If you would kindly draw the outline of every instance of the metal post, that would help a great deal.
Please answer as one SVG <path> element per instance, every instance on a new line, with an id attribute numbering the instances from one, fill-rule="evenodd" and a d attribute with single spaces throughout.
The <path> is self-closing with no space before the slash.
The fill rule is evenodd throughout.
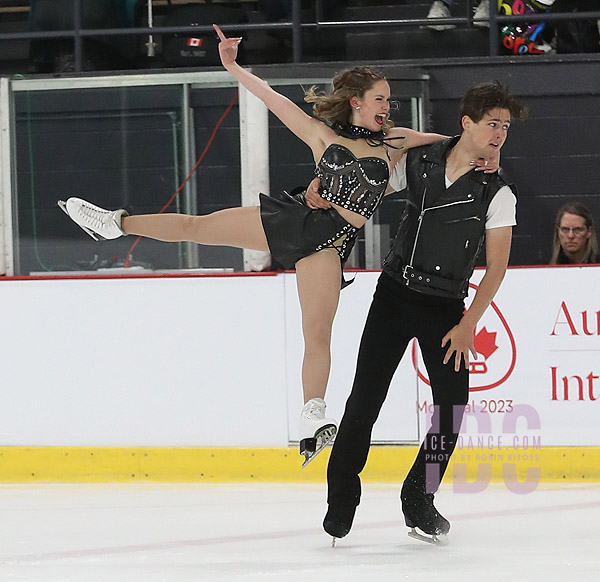
<path id="1" fill-rule="evenodd" d="M 241 163 L 241 200 L 242 206 L 258 205 L 258 196 L 260 192 L 268 194 L 270 190 L 269 183 L 270 179 L 269 170 L 269 125 L 268 110 L 262 101 L 246 89 L 240 85 L 239 90 L 240 145 Z M 270 265 L 270 257 L 269 253 L 253 250 L 244 250 L 244 271 L 263 271 Z"/>
<path id="2" fill-rule="evenodd" d="M 148 38 L 148 42 L 146 43 L 147 49 L 147 57 L 155 57 L 155 50 L 156 44 L 153 39 L 153 35 L 149 34 Z M 147 6 L 148 14 L 148 27 L 153 29 L 153 4 L 152 0 L 148 0 Z"/>
<path id="3" fill-rule="evenodd" d="M 14 166 L 14 149 L 11 145 L 13 133 L 12 99 L 10 89 L 10 83 L 8 78 L 0 78 L 0 166 L 3 170 L 0 174 L 0 275 L 14 275 L 13 250 L 12 205 L 12 197 Z"/>
<path id="4" fill-rule="evenodd" d="M 421 132 L 426 131 L 425 124 L 425 120 L 423 112 L 423 108 L 421 106 L 420 99 L 417 97 L 411 97 L 411 128 Z"/>
<path id="5" fill-rule="evenodd" d="M 183 150 L 184 156 L 183 163 L 184 175 L 187 177 L 195 164 L 195 160 L 192 154 L 196 152 L 193 146 L 194 134 L 193 130 L 190 97 L 191 87 L 189 83 L 182 83 L 182 128 Z M 197 201 L 195 183 L 191 178 L 185 185 L 182 192 L 184 213 L 192 215 L 197 215 Z M 198 245 L 187 241 L 186 246 L 186 267 L 192 269 L 198 267 Z"/>
<path id="6" fill-rule="evenodd" d="M 293 54 L 293 63 L 301 62 L 302 56 L 302 41 L 301 18 L 301 0 L 292 0 L 292 32 Z"/>
<path id="7" fill-rule="evenodd" d="M 75 71 L 80 73 L 83 69 L 83 46 L 81 34 L 81 26 L 82 22 L 81 17 L 81 0 L 75 0 L 73 4 L 74 8 L 73 22 L 74 32 L 74 57 Z"/>
<path id="8" fill-rule="evenodd" d="M 316 0 L 315 4 L 315 8 L 316 22 L 318 24 L 324 20 L 323 0 Z"/>
<path id="9" fill-rule="evenodd" d="M 498 28 L 499 24 L 497 20 L 498 11 L 497 4 L 498 4 L 496 0 L 490 0 L 489 42 L 490 52 L 490 56 L 497 56 L 499 51 L 499 32 Z"/>

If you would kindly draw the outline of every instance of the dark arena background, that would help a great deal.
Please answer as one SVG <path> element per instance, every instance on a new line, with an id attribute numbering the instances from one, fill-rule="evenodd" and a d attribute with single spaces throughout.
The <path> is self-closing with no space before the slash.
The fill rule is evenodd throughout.
<path id="1" fill-rule="evenodd" d="M 5 534 L 0 552 L 0 580 L 63 581 L 310 580 L 458 580 L 475 573 L 495 582 L 593 580 L 599 570 L 597 522 L 600 518 L 600 433 L 597 420 L 600 397 L 600 264 L 550 265 L 559 207 L 576 201 L 588 207 L 598 229 L 600 213 L 600 0 L 395 0 L 0 0 L 0 304 L 2 387 L 0 414 L 0 500 Z M 108 209 L 124 208 L 131 214 L 174 212 L 204 215 L 228 207 L 257 205 L 259 192 L 275 196 L 310 183 L 316 169 L 310 150 L 220 65 L 214 22 L 229 36 L 242 36 L 238 61 L 306 111 L 305 92 L 311 85 L 326 93 L 336 72 L 361 63 L 380 67 L 390 84 L 394 124 L 449 135 L 459 134 L 459 99 L 475 83 L 498 79 L 529 108 L 526 121 L 511 123 L 500 164 L 517 188 L 517 220 L 506 278 L 475 329 L 467 411 L 435 505 L 453 524 L 445 544 L 424 544 L 408 536 L 399 501 L 400 488 L 435 414 L 428 374 L 415 339 L 399 364 L 373 432 L 367 465 L 361 474 L 362 496 L 350 534 L 333 545 L 321 527 L 327 507 L 328 447 L 305 468 L 298 452 L 304 345 L 295 271 L 285 270 L 266 253 L 128 237 L 96 242 L 65 216 L 56 202 L 76 195 Z M 402 191 L 389 195 L 363 229 L 345 268 L 353 284 L 342 291 L 333 329 L 326 413 L 339 422 L 351 391 L 362 332 L 381 268 L 406 206 Z M 481 256 L 470 282 L 467 308 L 485 274 L 486 256 Z"/>

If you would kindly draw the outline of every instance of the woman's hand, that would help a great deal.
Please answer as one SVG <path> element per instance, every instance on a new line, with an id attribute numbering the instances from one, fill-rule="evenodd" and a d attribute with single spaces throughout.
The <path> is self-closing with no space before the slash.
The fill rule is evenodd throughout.
<path id="1" fill-rule="evenodd" d="M 218 47 L 219 53 L 223 66 L 226 67 L 235 62 L 238 52 L 238 46 L 243 38 L 237 37 L 227 38 L 216 24 L 212 24 L 220 40 Z"/>
<path id="2" fill-rule="evenodd" d="M 500 152 L 498 151 L 496 155 L 492 157 L 488 158 L 479 158 L 470 162 L 472 166 L 475 166 L 475 171 L 482 171 L 485 173 L 493 173 L 497 171 L 500 167 Z"/>

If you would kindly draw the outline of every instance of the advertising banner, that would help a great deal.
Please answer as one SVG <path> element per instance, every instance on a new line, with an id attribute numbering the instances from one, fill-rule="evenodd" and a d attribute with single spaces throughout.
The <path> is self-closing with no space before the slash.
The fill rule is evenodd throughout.
<path id="1" fill-rule="evenodd" d="M 470 395 L 457 449 L 482 454 L 499 449 L 525 457 L 546 446 L 600 446 L 600 425 L 598 421 L 600 386 L 600 267 L 571 267 L 510 268 L 494 300 L 476 327 L 474 342 L 478 358 L 470 361 Z M 413 342 L 400 364 L 373 433 L 374 443 L 391 443 L 421 442 L 433 412 L 433 405 L 427 372 L 422 362 L 417 343 Z M 342 292 L 332 340 L 332 373 L 327 397 L 332 413 L 339 420 L 351 388 L 361 332 L 379 273 L 357 273 L 355 283 Z M 291 278 L 286 285 L 288 384 L 290 399 L 290 440 L 294 440 L 300 401 L 302 342 L 294 282 Z M 486 270 L 477 269 L 473 275 L 466 305 L 470 303 Z"/>
<path id="2" fill-rule="evenodd" d="M 600 396 L 600 300 L 597 291 L 600 287 L 600 269 L 596 267 L 510 268 L 500 290 L 475 329 L 475 347 L 478 357 L 470 361 L 470 396 L 455 455 L 460 460 L 461 453 L 477 455 L 480 461 L 485 461 L 487 455 L 503 451 L 508 460 L 535 460 L 536 453 L 542 446 L 597 446 L 600 442 L 597 401 Z M 424 434 L 433 411 L 428 377 L 415 346 L 413 360 L 419 383 L 418 409 L 420 434 Z M 467 306 L 471 300 L 485 271 L 478 270 L 473 276 Z"/>

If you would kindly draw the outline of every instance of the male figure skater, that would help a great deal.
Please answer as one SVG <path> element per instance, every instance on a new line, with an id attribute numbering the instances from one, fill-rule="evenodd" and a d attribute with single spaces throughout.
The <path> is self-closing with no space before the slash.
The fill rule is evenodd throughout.
<path id="1" fill-rule="evenodd" d="M 476 358 L 473 336 L 476 325 L 498 290 L 507 268 L 516 203 L 515 194 L 501 170 L 493 173 L 475 172 L 471 160 L 495 158 L 504 144 L 512 119 L 524 119 L 527 110 L 498 82 L 486 82 L 472 87 L 463 97 L 459 118 L 462 131 L 460 136 L 410 150 L 396 166 L 390 183 L 397 191 L 406 188 L 406 204 L 391 250 L 385 260 L 362 336 L 354 382 L 334 444 L 328 467 L 328 510 L 323 523 L 324 530 L 336 539 L 349 534 L 361 492 L 359 474 L 366 463 L 372 430 L 398 364 L 412 338 L 417 337 L 431 384 L 434 406 L 432 425 L 404 482 L 401 493 L 402 512 L 413 537 L 435 542 L 440 534 L 447 534 L 451 525 L 435 508 L 433 500 L 455 446 L 469 392 L 468 380 L 469 352 Z M 485 242 L 487 269 L 469 309 L 464 310 L 464 301 L 477 256 Z M 310 189 L 307 196 L 310 205 L 322 204 Z"/>

